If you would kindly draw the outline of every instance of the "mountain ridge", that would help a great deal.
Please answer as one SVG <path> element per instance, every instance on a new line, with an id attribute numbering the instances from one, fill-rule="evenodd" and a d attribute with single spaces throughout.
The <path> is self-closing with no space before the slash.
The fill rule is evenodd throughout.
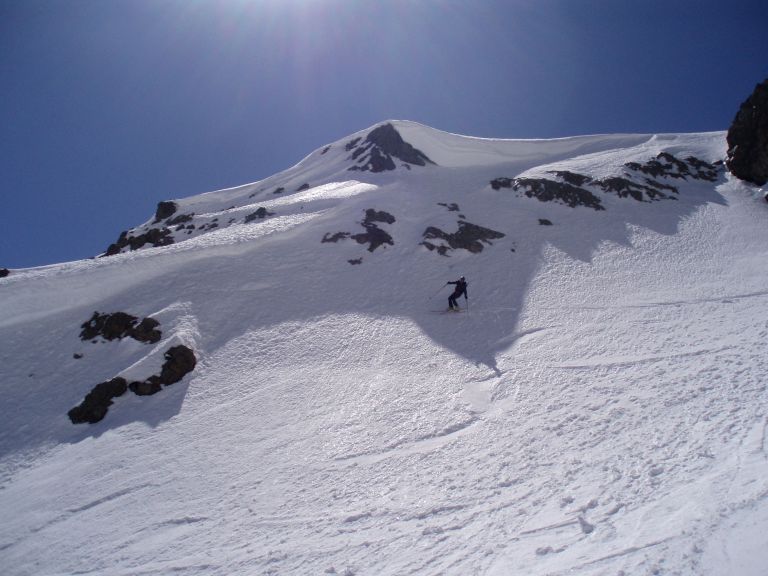
<path id="1" fill-rule="evenodd" d="M 508 172 L 535 168 L 535 161 L 546 161 L 547 154 L 541 151 L 548 148 L 557 158 L 564 153 L 576 157 L 605 152 L 605 147 L 650 146 L 655 142 L 676 136 L 638 135 L 585 136 L 550 140 L 501 140 L 473 138 L 442 132 L 414 122 L 389 120 L 317 149 L 293 167 L 256 183 L 198 195 L 179 201 L 160 202 L 154 220 L 134 229 L 126 231 L 104 253 L 110 256 L 126 250 L 169 245 L 187 236 L 193 236 L 237 223 L 259 221 L 270 215 L 269 206 L 277 195 L 288 196 L 335 181 L 344 181 L 344 171 L 378 173 L 429 166 L 466 169 L 470 166 L 490 169 L 495 166 Z M 399 131 L 404 131 L 411 140 L 422 141 L 420 145 L 440 157 L 442 162 L 433 162 L 428 155 L 402 138 Z M 207 215 L 202 222 L 192 222 L 200 211 Z M 467 150 L 471 146 L 478 146 L 474 153 Z M 378 140 L 384 141 L 385 150 L 378 144 Z M 401 162 L 400 166 L 395 165 L 393 157 Z M 466 158 L 471 158 L 472 164 L 467 164 Z M 262 202 L 250 202 L 258 197 Z"/>

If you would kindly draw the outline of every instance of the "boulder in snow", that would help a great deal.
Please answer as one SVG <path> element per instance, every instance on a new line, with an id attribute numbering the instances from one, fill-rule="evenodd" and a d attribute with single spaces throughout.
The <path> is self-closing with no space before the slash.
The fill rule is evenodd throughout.
<path id="1" fill-rule="evenodd" d="M 99 336 L 107 340 L 121 339 L 125 337 L 130 337 L 140 342 L 149 343 L 157 343 L 163 335 L 158 328 L 160 324 L 157 320 L 148 317 L 140 320 L 136 317 L 124 312 L 117 312 L 109 314 L 103 314 L 96 311 L 90 319 L 81 325 L 80 339 L 84 341 L 92 340 Z"/>
<path id="2" fill-rule="evenodd" d="M 73 424 L 88 423 L 96 423 L 103 419 L 107 413 L 108 409 L 112 404 L 112 399 L 120 396 L 126 392 L 127 388 L 127 383 L 125 378 L 117 377 L 110 380 L 96 385 L 93 389 L 84 399 L 82 403 L 69 411 L 68 415 Z"/>

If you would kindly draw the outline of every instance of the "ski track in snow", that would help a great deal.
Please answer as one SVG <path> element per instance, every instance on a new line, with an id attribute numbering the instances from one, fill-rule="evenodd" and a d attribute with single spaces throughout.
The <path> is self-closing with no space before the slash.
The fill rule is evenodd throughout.
<path id="1" fill-rule="evenodd" d="M 391 176 L 321 185 L 283 198 L 271 195 L 279 179 L 187 199 L 184 208 L 211 212 L 252 193 L 278 215 L 255 225 L 236 225 L 168 247 L 18 272 L 1 281 L 0 322 L 5 410 L 0 439 L 0 565 L 8 576 L 68 574 L 331 574 L 366 575 L 481 574 L 486 575 L 759 574 L 768 559 L 760 536 L 768 514 L 768 420 L 765 389 L 768 286 L 765 258 L 768 209 L 740 184 L 723 179 L 716 186 L 685 185 L 675 206 L 609 199 L 605 214 L 550 205 L 466 187 L 477 179 L 562 168 L 600 171 L 665 149 L 715 158 L 722 153 L 721 135 L 592 137 L 540 143 L 477 141 L 401 123 L 403 134 L 451 167 L 412 172 L 412 190 Z M 164 349 L 185 342 L 199 353 L 196 372 L 153 397 L 118 397 L 103 422 L 73 427 L 65 415 L 95 384 L 118 375 L 143 379 L 159 370 Z M 425 225 L 455 226 L 456 217 L 436 204 L 457 201 L 468 220 L 508 233 L 475 256 L 457 251 L 445 259 L 417 245 Z M 153 346 L 131 341 L 89 343 L 78 340 L 79 327 L 97 309 L 159 319 L 164 339 Z M 370 207 L 397 215 L 393 224 L 382 224 L 396 243 L 371 253 L 354 241 L 321 244 L 324 233 L 361 232 L 362 213 Z M 461 273 L 470 279 L 471 308 L 462 315 L 434 314 L 450 293 L 437 287 Z M 296 184 L 322 179 L 310 169 L 317 153 L 288 173 Z M 557 222 L 551 229 L 537 226 L 540 216 Z M 518 160 L 502 162 L 517 149 Z"/>

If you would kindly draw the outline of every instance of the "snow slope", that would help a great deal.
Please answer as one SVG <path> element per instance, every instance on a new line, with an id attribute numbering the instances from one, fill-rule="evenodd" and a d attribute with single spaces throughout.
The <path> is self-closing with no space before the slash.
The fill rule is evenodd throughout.
<path id="1" fill-rule="evenodd" d="M 166 225 L 175 242 L 90 260 L 17 271 L 0 280 L 0 327 L 3 415 L 0 426 L 0 566 L 6 575 L 251 574 L 580 574 L 763 574 L 767 564 L 768 478 L 764 337 L 768 334 L 768 271 L 765 266 L 768 208 L 759 193 L 719 170 L 714 180 L 659 175 L 655 181 L 670 198 L 640 201 L 587 184 L 604 210 L 527 197 L 522 188 L 492 187 L 494 178 L 542 179 L 567 172 L 602 182 L 665 153 L 713 164 L 725 156 L 724 134 L 610 135 L 535 141 L 486 140 L 448 134 L 410 122 L 387 123 L 433 162 L 417 165 L 395 159 L 396 169 L 373 173 L 351 157 L 376 126 L 319 149 L 287 171 L 246 186 L 175 200 L 177 215 L 192 215 L 173 227 L 151 219 L 130 234 Z M 66 415 L 96 384 L 117 376 L 139 381 L 159 372 L 165 350 L 179 343 L 194 349 L 199 364 L 190 375 L 152 396 L 122 395 L 99 423 L 74 425 Z M 122 311 L 158 320 L 164 337 L 157 344 L 79 339 L 80 327 L 93 313 Z M 456 236 L 469 223 L 504 235 L 483 240 L 474 252 L 424 234 L 431 227 Z M 469 310 L 444 315 L 449 281 L 461 275 L 469 279 Z M 393 244 L 365 244 L 384 231 Z"/>

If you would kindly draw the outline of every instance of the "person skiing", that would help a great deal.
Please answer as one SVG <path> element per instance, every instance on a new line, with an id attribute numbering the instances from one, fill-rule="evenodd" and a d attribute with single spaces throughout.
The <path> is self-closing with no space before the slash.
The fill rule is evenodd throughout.
<path id="1" fill-rule="evenodd" d="M 459 311 L 459 307 L 457 302 L 457 298 L 458 298 L 463 294 L 466 300 L 468 300 L 467 283 L 464 276 L 461 276 L 459 280 L 455 281 L 450 281 L 446 284 L 453 284 L 456 286 L 453 293 L 449 297 L 449 310 Z"/>

